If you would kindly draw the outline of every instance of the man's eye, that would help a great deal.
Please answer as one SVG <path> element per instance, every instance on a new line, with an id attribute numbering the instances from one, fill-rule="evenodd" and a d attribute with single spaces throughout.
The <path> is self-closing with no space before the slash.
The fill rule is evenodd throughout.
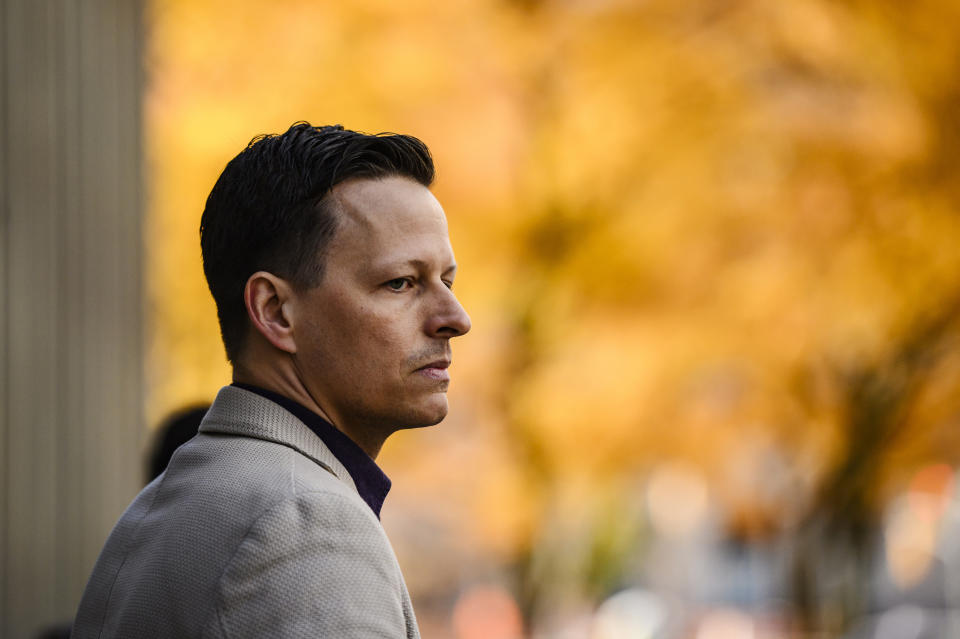
<path id="1" fill-rule="evenodd" d="M 397 278 L 387 282 L 386 285 L 389 288 L 394 291 L 399 291 L 406 290 L 404 289 L 411 284 L 408 278 Z"/>

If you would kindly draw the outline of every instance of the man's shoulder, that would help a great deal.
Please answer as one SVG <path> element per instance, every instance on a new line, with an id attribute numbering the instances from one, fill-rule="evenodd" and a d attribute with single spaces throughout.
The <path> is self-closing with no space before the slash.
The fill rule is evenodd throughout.
<path id="1" fill-rule="evenodd" d="M 240 510 L 249 519 L 279 502 L 294 499 L 303 494 L 313 494 L 312 501 L 325 494 L 336 498 L 331 500 L 332 505 L 345 500 L 364 504 L 355 490 L 330 470 L 291 446 L 276 442 L 242 436 L 213 433 L 201 433 L 180 448 L 173 457 L 158 489 L 159 506 L 169 501 L 185 503 L 195 500 L 215 502 L 219 508 Z"/>
<path id="2" fill-rule="evenodd" d="M 278 502 L 254 521 L 224 568 L 218 583 L 217 619 L 224 636 L 236 636 L 246 629 L 254 636 L 298 636 L 302 633 L 323 636 L 359 636 L 367 637 L 416 636 L 414 616 L 400 569 L 383 529 L 369 507 L 353 495 L 324 488 L 298 491 L 295 496 Z"/>
<path id="3" fill-rule="evenodd" d="M 333 473 L 296 450 L 278 443 L 235 436 L 200 434 L 180 451 L 157 490 L 152 517 L 180 530 L 182 535 L 207 537 L 211 541 L 217 538 L 228 547 L 253 543 L 283 555 L 285 544 L 294 546 L 320 534 L 331 540 L 340 535 L 362 539 L 375 546 L 388 543 L 377 518 L 355 490 L 339 479 Z"/>
<path id="4" fill-rule="evenodd" d="M 232 435 L 202 433 L 178 449 L 165 472 L 141 492 L 121 518 L 104 549 L 88 585 L 78 617 L 79 636 L 96 636 L 100 629 L 111 628 L 117 637 L 158 616 L 169 620 L 175 628 L 198 629 L 220 616 L 225 620 L 292 610 L 283 596 L 262 597 L 259 605 L 242 604 L 247 591 L 289 593 L 293 587 L 313 588 L 313 580 L 359 571 L 355 557 L 358 551 L 387 575 L 392 588 L 400 577 L 382 528 L 357 493 L 326 469 L 294 449 L 279 443 Z"/>

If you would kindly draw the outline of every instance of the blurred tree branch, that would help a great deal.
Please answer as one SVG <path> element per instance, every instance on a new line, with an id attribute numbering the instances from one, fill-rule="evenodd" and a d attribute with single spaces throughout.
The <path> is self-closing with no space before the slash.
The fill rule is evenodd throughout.
<path id="1" fill-rule="evenodd" d="M 884 464 L 891 449 L 910 432 L 910 415 L 919 394 L 930 380 L 931 371 L 956 338 L 960 313 L 960 292 L 959 288 L 954 294 L 919 317 L 893 342 L 882 359 L 843 365 L 834 371 L 835 382 L 842 395 L 842 441 L 839 452 L 822 476 L 804 521 L 797 531 L 798 552 L 795 558 L 793 581 L 795 600 L 808 631 L 829 629 L 838 632 L 845 631 L 852 620 L 862 613 L 863 584 L 868 582 L 870 563 L 876 545 L 881 511 L 880 490 L 887 469 Z M 830 583 L 823 572 L 845 576 L 838 582 Z M 839 569 L 833 562 L 845 563 L 847 570 Z"/>

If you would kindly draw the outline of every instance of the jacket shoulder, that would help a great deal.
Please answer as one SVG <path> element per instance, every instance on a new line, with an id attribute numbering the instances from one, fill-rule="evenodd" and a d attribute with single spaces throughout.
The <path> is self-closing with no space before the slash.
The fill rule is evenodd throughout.
<path id="1" fill-rule="evenodd" d="M 315 488 L 298 491 L 296 495 L 277 504 L 258 518 L 238 547 L 221 577 L 217 601 L 217 622 L 224 637 L 285 636 L 322 636 L 383 637 L 406 636 L 410 614 L 405 587 L 392 550 L 379 522 L 364 502 L 340 489 Z"/>

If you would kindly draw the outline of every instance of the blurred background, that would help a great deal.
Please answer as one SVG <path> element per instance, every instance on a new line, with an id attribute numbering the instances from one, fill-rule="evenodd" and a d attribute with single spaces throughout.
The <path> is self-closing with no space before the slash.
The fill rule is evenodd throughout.
<path id="1" fill-rule="evenodd" d="M 441 426 L 395 434 L 377 460 L 394 482 L 382 518 L 405 574 L 425 639 L 722 639 L 811 638 L 918 639 L 960 636 L 960 501 L 954 490 L 960 428 L 960 5 L 952 0 L 456 0 L 244 1 L 2 1 L 2 28 L 3 338 L 0 627 L 15 638 L 70 619 L 94 559 L 115 519 L 140 487 L 150 431 L 174 410 L 211 399 L 230 378 L 200 260 L 197 226 L 206 196 L 226 162 L 258 133 L 281 132 L 295 121 L 414 134 L 429 144 L 439 169 L 434 191 L 446 210 L 460 268 L 456 292 L 473 318 L 473 331 L 455 343 L 450 415 Z"/>

